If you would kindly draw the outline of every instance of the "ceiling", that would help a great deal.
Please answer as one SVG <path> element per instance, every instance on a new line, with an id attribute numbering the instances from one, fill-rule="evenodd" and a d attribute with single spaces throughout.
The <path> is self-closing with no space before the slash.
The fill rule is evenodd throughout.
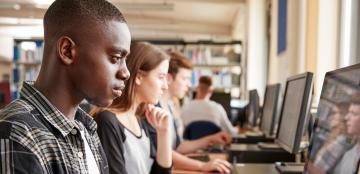
<path id="1" fill-rule="evenodd" d="M 239 13 L 243 13 L 244 0 L 150 0 L 109 0 L 114 4 L 123 12 L 130 26 L 132 34 L 135 38 L 146 38 L 159 39 L 164 38 L 193 40 L 198 39 L 231 38 L 233 28 L 233 24 Z M 0 26 L 18 25 L 41 25 L 41 20 L 47 8 L 53 0 L 0 0 Z M 10 23 L 6 21 L 9 18 L 21 18 L 22 22 L 18 19 L 16 23 Z M 38 22 L 23 22 L 30 19 L 38 19 Z"/>

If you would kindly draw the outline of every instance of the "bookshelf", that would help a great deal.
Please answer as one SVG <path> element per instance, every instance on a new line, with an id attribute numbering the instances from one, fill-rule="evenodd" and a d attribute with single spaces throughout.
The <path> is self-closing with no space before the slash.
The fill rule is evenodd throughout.
<path id="1" fill-rule="evenodd" d="M 10 80 L 11 68 L 12 63 L 11 61 L 6 59 L 7 58 L 0 57 L 0 82 L 8 82 Z"/>
<path id="2" fill-rule="evenodd" d="M 242 98 L 245 94 L 245 84 L 240 83 L 245 80 L 245 76 L 243 74 L 244 68 L 245 70 L 244 64 L 241 60 L 241 56 L 242 42 L 240 41 L 219 42 L 211 41 L 205 40 L 207 41 L 188 42 L 181 40 L 135 40 L 138 41 L 146 41 L 156 45 L 160 47 L 164 50 L 176 50 L 182 52 L 186 57 L 190 58 L 194 65 L 194 69 L 192 73 L 192 89 L 194 90 L 197 85 L 199 77 L 203 75 L 208 75 L 212 77 L 215 89 L 215 91 L 223 92 L 231 94 L 232 98 Z"/>
<path id="3" fill-rule="evenodd" d="M 245 88 L 245 84 L 241 83 L 245 81 L 244 71 L 245 69 L 244 64 L 241 60 L 242 41 L 219 42 L 209 41 L 204 41 L 188 42 L 181 40 L 134 40 L 137 41 L 146 41 L 156 45 L 165 50 L 176 50 L 182 52 L 188 57 L 190 58 L 194 65 L 194 70 L 192 74 L 192 86 L 194 89 L 197 85 L 198 78 L 202 75 L 208 75 L 212 77 L 216 91 L 230 93 L 233 98 L 242 98 L 246 93 Z M 35 81 L 39 72 L 42 60 L 43 48 L 43 39 L 14 39 L 14 53 L 12 62 L 0 62 L 0 64 L 8 64 L 12 69 L 10 75 L 12 99 L 18 98 L 22 82 L 26 80 Z"/>
<path id="4" fill-rule="evenodd" d="M 21 87 L 23 81 L 35 81 L 37 77 L 40 70 L 40 66 L 42 61 L 43 49 L 43 39 L 15 39 L 14 42 L 13 57 L 12 64 L 11 83 L 10 88 L 11 86 L 12 99 L 18 98 Z"/>

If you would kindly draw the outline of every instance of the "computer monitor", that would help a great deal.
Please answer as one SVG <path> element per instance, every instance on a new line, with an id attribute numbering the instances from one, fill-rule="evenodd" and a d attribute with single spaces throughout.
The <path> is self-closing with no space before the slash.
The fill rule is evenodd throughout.
<path id="1" fill-rule="evenodd" d="M 265 135 L 269 137 L 274 135 L 275 131 L 275 126 L 277 123 L 278 107 L 280 91 L 281 85 L 278 83 L 271 85 L 267 85 L 265 92 L 265 95 L 263 105 L 262 114 L 261 118 L 260 129 Z"/>
<path id="2" fill-rule="evenodd" d="M 312 83 L 313 73 L 309 72 L 293 76 L 287 79 L 284 96 L 282 107 L 280 114 L 280 119 L 279 126 L 275 142 L 288 152 L 293 153 L 298 153 L 300 148 L 301 139 L 305 128 L 306 122 L 309 117 L 311 102 Z"/>
<path id="3" fill-rule="evenodd" d="M 224 108 L 226 112 L 228 117 L 231 115 L 231 94 L 229 93 L 218 91 L 214 91 L 211 97 L 210 96 L 210 100 L 212 100 L 222 105 Z M 193 97 L 191 98 L 195 99 L 196 95 L 196 91 L 193 91 L 192 95 Z"/>
<path id="4" fill-rule="evenodd" d="M 349 125 L 349 121 L 352 122 L 349 117 L 354 117 L 353 105 L 354 106 L 360 107 L 360 64 L 355 65 L 328 72 L 326 73 L 321 92 L 317 113 L 317 122 L 312 135 L 309 148 L 308 161 L 305 169 L 305 173 L 313 174 L 316 173 L 357 173 L 358 165 L 358 159 L 356 156 L 360 155 L 358 151 L 353 151 L 355 143 L 360 144 L 354 141 L 353 125 Z M 348 155 L 349 153 L 356 157 L 356 159 L 350 159 Z M 348 160 L 347 162 L 343 162 L 343 158 Z"/>
<path id="5" fill-rule="evenodd" d="M 231 95 L 230 93 L 214 91 L 211 97 L 210 96 L 210 100 L 212 100 L 216 102 L 221 104 L 224 108 L 228 116 L 229 117 L 231 113 Z"/>
<path id="6" fill-rule="evenodd" d="M 249 91 L 249 103 L 247 109 L 247 125 L 251 127 L 256 127 L 258 122 L 258 119 L 260 115 L 259 97 L 258 93 L 256 89 L 254 89 Z"/>

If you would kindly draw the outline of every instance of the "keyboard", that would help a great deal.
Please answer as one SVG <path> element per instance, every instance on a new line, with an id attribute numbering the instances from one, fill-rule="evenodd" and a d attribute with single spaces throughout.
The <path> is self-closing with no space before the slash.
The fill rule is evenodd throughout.
<path id="1" fill-rule="evenodd" d="M 275 164 L 275 168 L 280 172 L 278 173 L 295 174 L 302 174 L 304 170 L 304 163 L 294 163 L 288 162 L 290 163 L 282 162 L 278 162 L 276 163 Z"/>
<path id="2" fill-rule="evenodd" d="M 264 149 L 272 149 L 270 150 L 275 149 L 275 150 L 278 149 L 282 149 L 278 144 L 272 143 L 268 143 L 260 142 L 257 144 L 259 148 Z"/>

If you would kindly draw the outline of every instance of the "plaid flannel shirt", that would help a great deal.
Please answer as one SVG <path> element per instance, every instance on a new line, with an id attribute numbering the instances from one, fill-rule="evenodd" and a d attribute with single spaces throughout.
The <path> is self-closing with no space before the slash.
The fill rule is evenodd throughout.
<path id="1" fill-rule="evenodd" d="M 98 166 L 100 173 L 108 173 L 108 167 L 105 155 L 96 132 L 97 126 L 94 120 L 79 108 L 73 121 L 68 119 L 56 108 L 37 90 L 32 86 L 31 82 L 24 82 L 19 98 L 0 111 L 0 173 L 4 174 L 13 173 L 26 173 L 39 174 L 43 173 L 70 174 L 85 174 L 89 173 L 85 155 L 85 151 L 84 142 L 81 137 L 80 130 L 85 130 L 84 133 Z"/>

